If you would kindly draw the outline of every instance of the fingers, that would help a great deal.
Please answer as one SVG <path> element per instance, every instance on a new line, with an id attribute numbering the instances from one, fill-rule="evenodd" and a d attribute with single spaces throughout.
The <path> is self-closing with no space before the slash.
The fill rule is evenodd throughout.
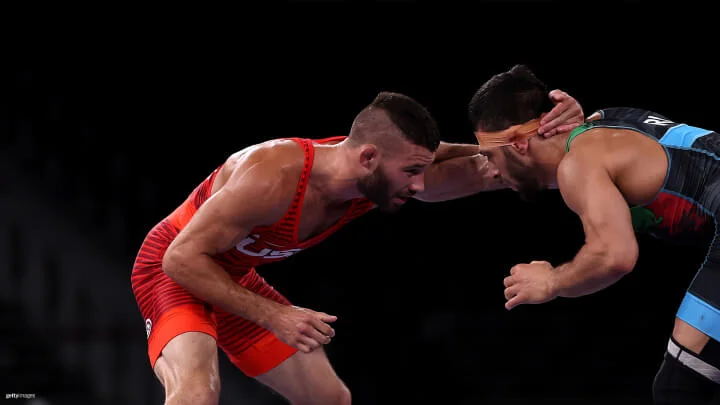
<path id="1" fill-rule="evenodd" d="M 504 293 L 506 300 L 510 300 L 515 297 L 519 293 L 520 287 L 516 285 L 512 286 L 505 289 Z"/>
<path id="2" fill-rule="evenodd" d="M 558 102 L 562 102 L 564 99 L 569 98 L 569 94 L 559 89 L 553 89 L 549 94 L 549 96 L 553 101 Z"/>
<path id="3" fill-rule="evenodd" d="M 327 334 L 320 331 L 313 321 L 308 324 L 302 324 L 298 326 L 298 329 L 303 336 L 309 338 L 318 343 L 322 344 L 326 344 L 330 342 L 331 336 Z M 321 322 L 316 320 L 315 322 Z M 322 324 L 326 326 L 328 325 Z"/>
<path id="4" fill-rule="evenodd" d="M 324 322 L 333 322 L 337 320 L 337 316 L 330 315 L 323 312 L 316 312 L 314 313 L 320 317 L 317 318 Z"/>
<path id="5" fill-rule="evenodd" d="M 505 287 L 509 287 L 513 285 L 516 281 L 513 276 L 509 276 L 504 278 L 504 285 Z"/>
<path id="6" fill-rule="evenodd" d="M 547 137 L 554 135 L 567 129 L 567 125 L 563 128 L 559 128 L 560 125 L 571 124 L 570 129 L 574 128 L 577 124 L 583 123 L 584 119 L 581 106 L 576 100 L 565 92 L 560 90 L 552 90 L 549 95 L 552 101 L 556 104 L 554 108 L 541 119 L 541 125 L 537 132 Z"/>
<path id="7" fill-rule="evenodd" d="M 582 122 L 583 118 L 578 107 L 575 103 L 568 105 L 564 102 L 558 105 L 543 118 L 547 121 L 538 129 L 538 132 L 547 135 L 546 132 L 554 131 L 555 134 L 561 132 L 561 126 L 564 128 L 573 128 Z M 558 112 L 555 114 L 552 112 Z"/>
<path id="8" fill-rule="evenodd" d="M 523 294 L 518 294 L 506 302 L 505 307 L 508 310 L 510 310 L 517 306 L 525 303 L 526 302 L 524 296 L 521 295 Z"/>
<path id="9" fill-rule="evenodd" d="M 309 346 L 303 343 L 297 343 L 295 346 L 296 348 L 302 352 L 306 353 L 310 353 L 312 350 Z"/>
<path id="10" fill-rule="evenodd" d="M 599 112 L 595 112 L 589 116 L 584 120 L 588 122 L 593 121 L 602 118 L 602 114 Z"/>
<path id="11" fill-rule="evenodd" d="M 335 337 L 335 333 L 334 329 L 324 322 L 317 318 L 311 318 L 308 323 L 316 330 L 323 335 L 331 337 Z"/>
<path id="12" fill-rule="evenodd" d="M 580 124 L 582 123 L 580 122 L 575 122 L 567 124 L 559 125 L 556 129 L 552 130 L 552 135 L 554 135 L 560 132 L 567 132 L 572 130 Z M 551 136 L 549 132 L 544 135 L 548 136 Z"/>
<path id="13" fill-rule="evenodd" d="M 304 346 L 308 348 L 310 350 L 306 353 L 317 349 L 323 345 L 319 342 L 313 339 L 306 336 L 302 336 L 297 340 L 299 340 L 298 345 L 298 349 L 300 346 Z"/>
<path id="14" fill-rule="evenodd" d="M 549 93 L 551 100 L 555 105 L 553 109 L 544 116 L 541 120 L 541 126 L 546 126 L 548 122 L 556 118 L 569 107 L 572 103 L 565 102 L 572 99 L 568 94 L 560 90 L 554 90 Z"/>

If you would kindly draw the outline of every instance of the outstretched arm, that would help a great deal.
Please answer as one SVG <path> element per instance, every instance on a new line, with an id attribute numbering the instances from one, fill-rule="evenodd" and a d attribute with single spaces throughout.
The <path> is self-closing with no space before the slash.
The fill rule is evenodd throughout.
<path id="1" fill-rule="evenodd" d="M 478 154 L 481 150 L 479 145 L 475 144 L 465 144 L 441 142 L 435 153 L 435 158 L 433 162 L 433 165 L 452 159 L 472 156 Z"/>
<path id="2" fill-rule="evenodd" d="M 425 173 L 425 190 L 414 197 L 419 200 L 427 202 L 438 202 L 461 198 L 483 191 L 495 190 L 507 187 L 502 180 L 497 169 L 489 161 L 485 155 L 478 153 L 472 156 L 450 159 L 440 163 L 433 164 Z"/>
<path id="3" fill-rule="evenodd" d="M 491 191 L 507 187 L 499 176 L 497 171 L 482 153 L 483 149 L 479 146 L 474 144 L 457 144 L 441 142 L 436 152 L 434 162 L 425 174 L 425 191 L 414 197 L 422 201 L 431 202 L 445 201 L 469 196 L 484 191 Z M 543 119 L 544 124 L 537 130 L 546 137 L 572 129 L 584 121 L 583 110 L 579 103 L 565 92 L 558 90 L 554 90 L 548 94 L 555 106 Z"/>

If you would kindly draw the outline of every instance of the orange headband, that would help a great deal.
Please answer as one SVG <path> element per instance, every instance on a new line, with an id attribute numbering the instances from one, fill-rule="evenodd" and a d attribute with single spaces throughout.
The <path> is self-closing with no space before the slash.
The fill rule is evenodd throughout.
<path id="1" fill-rule="evenodd" d="M 540 118 L 535 118 L 525 123 L 512 126 L 502 131 L 488 132 L 478 131 L 474 132 L 480 146 L 485 147 L 497 147 L 511 145 L 518 140 L 527 139 L 533 136 L 537 135 L 537 131 L 540 126 Z"/>

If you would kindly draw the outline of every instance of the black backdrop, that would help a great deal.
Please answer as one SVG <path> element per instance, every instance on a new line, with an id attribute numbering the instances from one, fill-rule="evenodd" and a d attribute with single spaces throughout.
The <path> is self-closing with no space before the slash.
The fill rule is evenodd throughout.
<path id="1" fill-rule="evenodd" d="M 96 39 L 90 31 L 69 39 L 45 35 L 34 50 L 27 47 L 4 81 L 4 108 L 33 121 L 45 158 L 69 168 L 64 178 L 48 184 L 35 175 L 44 168 L 18 162 L 74 220 L 84 223 L 92 233 L 100 214 L 74 208 L 66 187 L 91 188 L 97 204 L 129 213 L 126 238 L 110 246 L 99 243 L 109 254 L 123 257 L 129 270 L 136 250 L 148 229 L 173 208 L 230 153 L 268 138 L 290 136 L 318 138 L 346 134 L 354 115 L 381 90 L 398 91 L 414 97 L 433 113 L 447 142 L 474 142 L 466 118 L 466 105 L 476 88 L 493 74 L 526 62 L 551 88 L 562 88 L 580 100 L 588 114 L 596 108 L 619 105 L 647 108 L 692 125 L 715 129 L 717 78 L 708 41 L 693 24 L 657 24 L 643 18 L 649 6 L 640 2 L 608 3 L 608 7 L 581 9 L 563 2 L 487 3 L 463 10 L 418 2 L 374 3 L 287 3 L 272 10 L 246 10 L 235 20 L 225 15 L 221 24 L 164 18 L 144 20 L 141 31 L 131 24 Z M 673 247 L 641 237 L 641 255 L 636 270 L 617 284 L 592 296 L 505 311 L 502 280 L 512 265 L 538 259 L 558 264 L 571 258 L 584 240 L 580 223 L 552 190 L 536 204 L 522 203 L 513 193 L 502 191 L 434 204 L 412 201 L 397 214 L 372 213 L 357 220 L 319 246 L 276 265 L 261 268 L 261 274 L 296 304 L 338 315 L 336 340 L 326 349 L 339 374 L 353 390 L 355 403 L 471 403 L 484 399 L 497 404 L 503 398 L 638 398 L 639 404 L 649 399 L 651 384 L 672 327 L 674 312 L 706 248 Z M 226 383 L 242 379 L 236 374 L 222 375 Z"/>

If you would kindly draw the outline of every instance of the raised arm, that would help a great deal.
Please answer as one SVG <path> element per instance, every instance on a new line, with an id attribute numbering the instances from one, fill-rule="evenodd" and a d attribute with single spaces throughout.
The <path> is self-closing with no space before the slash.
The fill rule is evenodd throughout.
<path id="1" fill-rule="evenodd" d="M 231 249 L 251 232 L 255 226 L 272 224 L 279 220 L 291 202 L 295 191 L 289 184 L 287 171 L 265 153 L 256 152 L 238 164 L 224 185 L 199 208 L 197 212 L 168 248 L 163 260 L 163 269 L 167 275 L 191 293 L 202 300 L 245 318 L 273 331 L 284 342 L 306 352 L 328 342 L 334 331 L 325 323 L 336 320 L 329 315 L 284 305 L 258 295 L 233 281 L 227 272 L 211 256 Z"/>

